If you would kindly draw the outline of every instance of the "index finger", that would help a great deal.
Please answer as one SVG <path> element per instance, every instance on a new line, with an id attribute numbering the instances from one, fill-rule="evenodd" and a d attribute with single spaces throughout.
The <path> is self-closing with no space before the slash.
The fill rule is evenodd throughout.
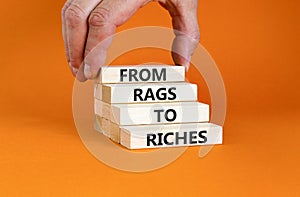
<path id="1" fill-rule="evenodd" d="M 185 66 L 187 71 L 190 64 L 190 60 L 194 51 L 198 44 L 200 39 L 200 33 L 199 29 L 197 13 L 198 1 L 196 0 L 186 0 L 182 1 L 172 0 L 160 0 L 159 2 L 168 10 L 172 18 L 172 23 L 174 30 L 175 36 L 176 36 L 173 42 L 172 49 L 172 56 L 175 64 Z"/>

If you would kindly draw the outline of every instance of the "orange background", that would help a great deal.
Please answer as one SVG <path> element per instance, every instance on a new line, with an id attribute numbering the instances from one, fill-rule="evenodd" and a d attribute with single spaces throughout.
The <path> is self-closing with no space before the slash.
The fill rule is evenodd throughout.
<path id="1" fill-rule="evenodd" d="M 293 0 L 286 1 L 256 0 L 251 1 L 199 0 L 199 19 L 201 30 L 201 42 L 214 58 L 223 76 L 228 96 L 228 108 L 224 136 L 224 145 L 214 147 L 207 157 L 201 159 L 197 157 L 199 147 L 189 148 L 178 160 L 166 167 L 152 172 L 142 173 L 129 173 L 116 170 L 102 164 L 87 151 L 81 142 L 73 122 L 71 105 L 73 78 L 70 73 L 65 58 L 61 33 L 60 10 L 65 2 L 47 0 L 41 1 L 30 0 L 26 1 L 10 1 L 2 2 L 0 16 L 0 54 L 1 58 L 0 87 L 0 196 L 138 196 L 296 196 L 300 196 L 300 149 L 299 142 L 300 134 L 299 117 L 300 82 L 299 77 L 300 71 L 299 50 L 300 42 L 299 20 L 300 16 L 299 1 Z M 123 26 L 117 30 L 146 25 L 171 26 L 170 17 L 157 3 L 151 3 L 141 9 Z M 171 62 L 170 56 L 163 53 L 154 57 L 144 52 L 147 61 Z M 140 63 L 133 52 L 117 60 L 122 63 Z"/>

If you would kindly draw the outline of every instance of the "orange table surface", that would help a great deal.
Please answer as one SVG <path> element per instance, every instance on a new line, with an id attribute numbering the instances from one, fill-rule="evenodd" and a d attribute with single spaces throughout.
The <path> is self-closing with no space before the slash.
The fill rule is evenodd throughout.
<path id="1" fill-rule="evenodd" d="M 299 1 L 263 1 L 255 0 L 250 2 L 236 1 L 199 1 L 199 21 L 201 29 L 201 43 L 208 50 L 215 60 L 223 77 L 227 93 L 227 115 L 224 127 L 224 144 L 216 146 L 206 157 L 199 159 L 198 154 L 199 147 L 189 148 L 178 160 L 163 168 L 155 171 L 143 173 L 132 173 L 116 170 L 101 163 L 90 154 L 81 142 L 73 122 L 71 105 L 73 78 L 70 73 L 65 58 L 61 33 L 60 10 L 64 1 L 30 1 L 11 1 L 3 3 L 0 14 L 0 61 L 1 65 L 0 82 L 0 196 L 172 196 L 300 196 L 300 148 L 299 144 L 300 134 L 299 120 L 300 116 L 300 82 L 299 77 L 300 71 L 299 50 L 300 38 L 299 17 Z M 171 27 L 170 17 L 157 3 L 153 2 L 140 10 L 124 25 L 118 31 L 138 26 L 153 25 Z M 112 63 L 117 64 L 138 64 L 144 61 L 153 62 L 173 63 L 168 52 L 150 49 L 124 54 Z M 200 98 L 206 102 L 210 102 L 207 87 L 202 82 L 199 87 L 202 91 Z M 187 74 L 193 81 L 197 80 L 193 66 Z"/>

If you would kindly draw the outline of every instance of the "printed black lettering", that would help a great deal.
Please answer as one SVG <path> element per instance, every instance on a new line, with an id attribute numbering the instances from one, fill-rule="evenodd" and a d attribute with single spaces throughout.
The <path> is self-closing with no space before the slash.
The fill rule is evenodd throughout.
<path id="1" fill-rule="evenodd" d="M 207 135 L 206 137 L 207 131 L 205 130 L 201 131 L 198 133 L 199 138 L 203 139 L 202 140 L 198 140 L 198 143 L 206 143 L 207 141 Z"/>
<path id="2" fill-rule="evenodd" d="M 175 135 L 175 142 L 177 146 L 179 144 L 179 140 L 183 140 L 183 144 L 187 144 L 187 132 L 183 132 L 183 136 L 179 136 L 179 132 L 176 132 Z"/>
<path id="3" fill-rule="evenodd" d="M 148 81 L 150 79 L 151 75 L 150 71 L 147 69 L 141 69 L 140 73 L 139 74 L 139 78 L 143 81 Z M 145 74 L 143 73 L 146 73 L 146 76 L 144 76 Z"/>
<path id="4" fill-rule="evenodd" d="M 157 146 L 156 141 L 155 143 L 156 135 L 154 134 L 147 134 L 147 146 L 151 146 L 150 142 L 151 143 L 152 141 L 153 146 Z"/>
<path id="5" fill-rule="evenodd" d="M 151 80 L 155 81 L 156 80 L 155 77 L 157 78 L 157 81 L 161 81 L 161 79 L 164 81 L 166 81 L 166 68 L 162 68 L 160 74 L 159 74 L 157 69 L 153 69 L 153 79 Z"/>
<path id="6" fill-rule="evenodd" d="M 175 120 L 177 116 L 177 114 L 175 110 L 173 109 L 168 109 L 167 111 L 166 109 L 165 115 L 165 119 L 169 122 L 171 122 Z M 170 112 L 173 114 L 171 118 L 170 119 L 169 113 L 170 115 L 169 111 Z"/>
<path id="7" fill-rule="evenodd" d="M 159 88 L 156 93 L 156 98 L 157 96 L 158 100 L 166 100 L 167 98 L 166 88 Z"/>
<path id="8" fill-rule="evenodd" d="M 173 145 L 174 143 L 175 142 L 170 142 L 168 141 L 168 137 L 172 135 L 173 137 L 174 133 L 166 133 L 164 136 L 164 143 L 167 145 Z"/>
<path id="9" fill-rule="evenodd" d="M 134 89 L 134 101 L 135 101 L 139 100 L 137 99 L 138 97 L 140 101 L 143 101 L 143 99 L 141 95 L 143 91 L 141 90 L 143 89 L 136 88 L 138 89 Z"/>
<path id="10" fill-rule="evenodd" d="M 154 112 L 157 112 L 157 122 L 161 122 L 161 118 L 160 113 L 164 111 L 163 109 L 159 110 L 154 110 Z"/>
<path id="11" fill-rule="evenodd" d="M 167 89 L 163 87 L 164 88 L 159 88 L 154 92 L 151 88 L 147 88 L 147 90 L 143 91 L 143 89 L 138 88 L 134 89 L 134 101 L 137 101 L 139 97 L 140 102 L 141 101 L 146 101 L 153 100 L 151 101 L 160 100 L 168 100 L 166 99 L 172 100 L 176 99 L 176 95 L 174 91 L 173 93 L 172 90 L 176 90 L 175 86 L 168 90 Z M 172 95 L 168 97 L 168 94 Z M 173 118 L 168 118 L 171 119 Z"/>
<path id="12" fill-rule="evenodd" d="M 158 136 L 158 144 L 156 145 L 163 145 L 162 139 L 163 133 L 159 133 L 157 134 Z"/>
<path id="13" fill-rule="evenodd" d="M 148 98 L 151 98 L 152 100 L 156 100 L 155 99 L 153 92 L 151 88 L 148 88 L 146 93 L 144 101 L 148 101 Z"/>
<path id="14" fill-rule="evenodd" d="M 196 138 L 197 140 L 197 131 L 190 131 L 189 136 L 189 143 L 192 144 L 196 144 L 197 142 Z"/>
<path id="15" fill-rule="evenodd" d="M 131 82 L 133 77 L 135 81 L 138 81 L 138 78 L 136 76 L 138 72 L 137 69 L 129 69 L 129 82 L 130 80 Z"/>
<path id="16" fill-rule="evenodd" d="M 128 76 L 124 73 L 127 72 L 127 69 L 120 69 L 120 81 L 123 82 L 123 78 L 126 77 Z"/>
<path id="17" fill-rule="evenodd" d="M 176 93 L 172 91 L 175 91 L 176 89 L 176 87 L 171 87 L 168 91 L 169 94 L 173 96 L 171 98 L 169 95 L 168 99 L 171 100 L 175 100 L 176 98 Z"/>

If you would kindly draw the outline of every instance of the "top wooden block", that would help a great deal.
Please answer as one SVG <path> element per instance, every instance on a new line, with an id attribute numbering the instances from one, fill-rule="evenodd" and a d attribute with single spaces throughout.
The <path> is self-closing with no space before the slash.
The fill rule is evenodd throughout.
<path id="1" fill-rule="evenodd" d="M 149 65 L 141 66 L 105 66 L 101 68 L 100 74 L 96 81 L 103 84 L 108 83 L 136 83 L 157 82 L 178 82 L 185 81 L 185 70 L 183 66 L 173 66 Z"/>

